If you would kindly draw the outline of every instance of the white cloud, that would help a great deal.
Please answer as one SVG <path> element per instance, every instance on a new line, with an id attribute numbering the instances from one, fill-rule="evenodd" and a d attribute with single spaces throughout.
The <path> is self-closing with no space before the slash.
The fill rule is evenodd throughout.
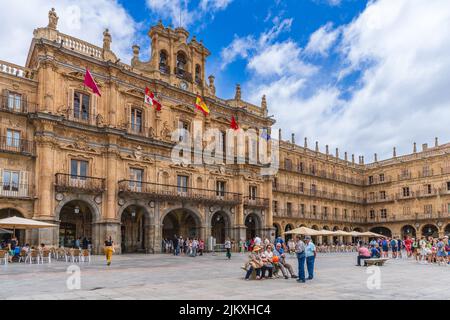
<path id="1" fill-rule="evenodd" d="M 196 9 L 190 9 L 189 6 L 192 0 L 146 0 L 147 7 L 162 18 L 170 20 L 173 26 L 177 27 L 181 25 L 186 28 L 190 26 L 195 22 L 200 20 L 207 15 L 214 15 L 216 12 L 224 10 L 231 4 L 233 0 L 201 0 Z"/>
<path id="2" fill-rule="evenodd" d="M 222 60 L 221 65 L 222 70 L 226 68 L 226 66 L 233 62 L 238 58 L 247 58 L 259 51 L 265 50 L 282 32 L 289 31 L 292 25 L 293 19 L 281 19 L 277 17 L 273 19 L 274 25 L 271 29 L 261 33 L 257 39 L 252 35 L 241 37 L 235 36 L 232 42 L 227 47 L 223 48 L 220 55 Z"/>
<path id="3" fill-rule="evenodd" d="M 289 40 L 287 41 L 273 44 L 265 47 L 256 55 L 250 59 L 247 67 L 257 75 L 266 77 L 275 75 L 280 76 L 291 74 L 295 74 L 298 76 L 306 76 L 310 75 L 316 71 L 316 68 L 303 62 L 300 57 L 301 50 L 295 42 Z"/>
<path id="4" fill-rule="evenodd" d="M 333 29 L 333 23 L 328 23 L 320 28 L 311 35 L 308 43 L 305 49 L 305 53 L 310 54 L 318 54 L 322 56 L 327 56 L 330 49 L 336 41 L 339 35 L 339 29 Z"/>
<path id="5" fill-rule="evenodd" d="M 58 26 L 59 31 L 97 45 L 102 46 L 103 32 L 108 27 L 113 38 L 112 49 L 123 61 L 129 61 L 132 55 L 131 46 L 134 42 L 137 24 L 119 3 L 115 0 L 96 0 L 94 5 L 92 1 L 86 0 L 73 1 L 69 0 L 18 0 L 12 1 L 0 0 L 0 20 L 3 26 L 10 26 L 0 28 L 0 59 L 12 62 L 20 65 L 24 65 L 33 34 L 33 30 L 38 27 L 45 27 L 48 23 L 48 11 L 54 6 L 60 19 Z"/>
<path id="6" fill-rule="evenodd" d="M 271 77 L 261 77 L 254 65 L 255 57 L 249 57 L 247 66 L 254 76 L 243 86 L 251 89 L 251 101 L 259 103 L 261 94 L 267 93 L 270 110 L 278 121 L 277 126 L 301 136 L 307 136 L 312 140 L 319 140 L 321 145 L 329 144 L 331 149 L 338 146 L 341 150 L 365 154 L 368 161 L 376 151 L 382 158 L 390 156 L 394 145 L 400 153 L 411 153 L 414 140 L 419 144 L 433 141 L 434 136 L 439 136 L 441 141 L 450 141 L 448 122 L 450 115 L 450 45 L 450 2 L 443 0 L 430 1 L 420 0 L 381 0 L 370 2 L 362 14 L 349 24 L 341 27 L 342 36 L 328 46 L 313 45 L 311 41 L 308 51 L 325 52 L 334 47 L 341 52 L 334 69 L 323 68 L 309 75 L 289 72 L 288 68 L 279 63 L 279 58 L 272 60 L 260 54 L 260 66 L 271 61 Z M 358 72 L 359 81 L 347 83 L 346 75 Z M 298 54 L 299 47 L 290 43 L 290 53 L 285 52 L 286 56 Z M 308 54 L 299 56 L 308 65 Z M 336 73 L 342 77 L 336 79 Z M 282 44 L 276 44 L 280 49 Z"/>

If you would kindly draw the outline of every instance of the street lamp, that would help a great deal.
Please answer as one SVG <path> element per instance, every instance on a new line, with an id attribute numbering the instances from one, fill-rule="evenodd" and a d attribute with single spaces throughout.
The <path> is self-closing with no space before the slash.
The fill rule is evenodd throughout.
<path id="1" fill-rule="evenodd" d="M 80 209 L 79 206 L 75 206 L 74 211 L 75 214 L 79 214 L 80 213 Z"/>

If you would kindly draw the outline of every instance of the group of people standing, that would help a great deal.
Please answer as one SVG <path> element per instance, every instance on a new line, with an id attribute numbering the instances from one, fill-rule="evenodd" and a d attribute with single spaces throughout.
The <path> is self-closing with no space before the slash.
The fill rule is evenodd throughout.
<path id="1" fill-rule="evenodd" d="M 205 248 L 205 244 L 204 240 L 196 238 L 185 238 L 184 240 L 182 236 L 173 235 L 175 236 L 171 239 L 163 239 L 162 244 L 162 249 L 163 253 L 170 253 L 176 256 L 183 254 L 187 256 L 195 257 L 198 255 L 202 256 L 204 252 Z"/>
<path id="2" fill-rule="evenodd" d="M 389 258 L 393 259 L 410 258 L 414 258 L 418 263 L 429 264 L 450 265 L 450 246 L 449 237 L 445 236 L 440 238 L 427 237 L 423 236 L 420 239 L 407 236 L 403 240 L 398 237 L 372 239 L 370 242 L 368 247 L 361 243 L 359 245 L 357 263 L 358 267 L 361 265 L 360 261 L 364 259 L 375 258 Z"/>
<path id="3" fill-rule="evenodd" d="M 256 280 L 278 278 L 282 275 L 285 279 L 296 278 L 298 282 L 303 283 L 314 278 L 314 267 L 316 255 L 316 248 L 310 237 L 306 236 L 303 241 L 299 235 L 296 238 L 294 250 L 297 256 L 298 266 L 298 277 L 295 273 L 292 266 L 286 261 L 286 250 L 289 250 L 281 237 L 276 238 L 273 245 L 268 239 L 263 240 L 257 236 L 251 240 L 251 251 L 248 262 L 242 268 L 246 271 L 245 280 L 250 280 L 253 273 Z M 308 272 L 308 277 L 306 277 L 305 264 Z"/>

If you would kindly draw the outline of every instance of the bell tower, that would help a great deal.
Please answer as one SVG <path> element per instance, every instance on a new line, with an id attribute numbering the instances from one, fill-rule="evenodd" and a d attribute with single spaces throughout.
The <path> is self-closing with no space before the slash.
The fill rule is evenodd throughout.
<path id="1" fill-rule="evenodd" d="M 204 95 L 211 94 L 210 86 L 206 84 L 205 73 L 206 60 L 210 53 L 200 40 L 199 43 L 194 35 L 189 42 L 189 32 L 181 27 L 174 29 L 168 27 L 164 27 L 161 21 L 156 25 L 152 27 L 148 33 L 151 40 L 151 57 L 149 62 L 141 62 L 139 59 L 139 46 L 133 46 L 133 53 L 132 66 L 136 69 L 153 78 L 159 79 L 184 90 Z"/>

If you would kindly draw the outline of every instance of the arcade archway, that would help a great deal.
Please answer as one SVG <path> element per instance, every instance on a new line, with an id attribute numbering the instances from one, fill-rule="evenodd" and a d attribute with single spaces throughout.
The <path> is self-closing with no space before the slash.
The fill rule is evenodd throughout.
<path id="1" fill-rule="evenodd" d="M 261 226 L 261 222 L 259 218 L 256 214 L 252 213 L 251 213 L 246 217 L 245 221 L 246 231 L 246 239 L 253 239 L 256 235 L 261 236 L 260 232 Z"/>
<path id="2" fill-rule="evenodd" d="M 201 220 L 196 214 L 189 210 L 185 209 L 175 209 L 166 214 L 162 221 L 163 226 L 162 233 L 162 237 L 165 239 L 170 239 L 181 236 L 184 238 L 198 238 L 201 236 L 200 232 L 201 224 Z"/>
<path id="3" fill-rule="evenodd" d="M 422 235 L 426 237 L 430 237 L 430 236 L 434 238 L 438 238 L 439 237 L 439 233 L 438 229 L 435 225 L 431 224 L 428 224 L 422 227 Z"/>
<path id="4" fill-rule="evenodd" d="M 281 236 L 281 227 L 276 223 L 274 223 L 273 226 L 275 230 L 275 238 L 279 238 L 277 237 Z"/>
<path id="5" fill-rule="evenodd" d="M 226 213 L 221 211 L 215 212 L 211 219 L 211 236 L 215 238 L 216 240 L 216 244 L 224 244 L 226 239 L 229 235 L 230 222 Z"/>
<path id="6" fill-rule="evenodd" d="M 406 225 L 402 227 L 401 231 L 402 239 L 406 239 L 406 237 L 415 238 L 416 236 L 416 230 L 413 226 L 409 225 Z"/>
<path id="7" fill-rule="evenodd" d="M 78 238 L 81 248 L 87 249 L 90 244 L 94 243 L 92 238 L 93 236 L 92 227 L 94 219 L 92 211 L 89 204 L 81 200 L 74 200 L 65 204 L 61 209 L 59 216 L 60 223 L 59 232 L 59 245 L 65 247 L 75 247 Z"/>
<path id="8" fill-rule="evenodd" d="M 294 229 L 294 226 L 291 224 L 287 224 L 284 231 L 286 232 L 290 231 Z M 292 234 L 285 234 L 285 241 L 290 241 L 288 240 L 292 239 Z"/>
<path id="9" fill-rule="evenodd" d="M 140 206 L 131 205 L 126 208 L 122 213 L 121 218 L 121 247 L 122 253 L 148 252 L 149 248 L 148 247 L 148 233 L 149 217 L 147 213 L 146 209 Z"/>
<path id="10" fill-rule="evenodd" d="M 392 233 L 391 230 L 385 227 L 373 227 L 375 228 L 371 228 L 370 231 L 384 236 L 387 237 L 391 238 L 392 237 Z"/>
<path id="11" fill-rule="evenodd" d="M 444 230 L 444 234 L 448 236 L 450 236 L 450 224 L 448 224 L 445 228 Z"/>

